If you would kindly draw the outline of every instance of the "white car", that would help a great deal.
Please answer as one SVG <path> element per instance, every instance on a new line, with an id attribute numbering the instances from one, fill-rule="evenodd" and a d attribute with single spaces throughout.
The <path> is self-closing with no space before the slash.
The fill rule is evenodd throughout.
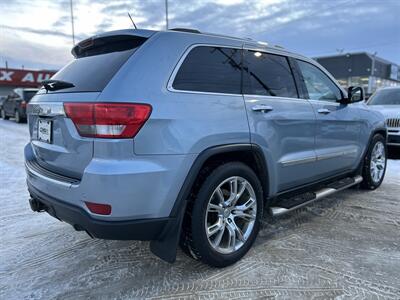
<path id="1" fill-rule="evenodd" d="M 400 147 L 400 87 L 389 87 L 377 90 L 370 98 L 367 103 L 371 109 L 376 110 L 382 113 L 385 117 L 388 130 L 388 137 L 387 146 L 396 146 Z"/>

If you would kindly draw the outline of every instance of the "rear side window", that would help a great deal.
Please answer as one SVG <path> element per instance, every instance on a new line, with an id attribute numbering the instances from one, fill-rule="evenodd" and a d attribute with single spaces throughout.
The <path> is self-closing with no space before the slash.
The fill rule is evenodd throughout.
<path id="1" fill-rule="evenodd" d="M 143 44 L 146 39 L 140 37 L 130 36 L 114 36 L 110 37 L 84 41 L 82 47 L 78 45 L 74 48 L 72 52 L 76 58 L 65 66 L 50 79 L 65 81 L 74 84 L 73 88 L 65 88 L 48 93 L 81 92 L 98 92 L 102 91 L 116 73 L 134 52 Z"/>
<path id="2" fill-rule="evenodd" d="M 200 46 L 191 50 L 182 64 L 176 75 L 172 87 L 177 90 L 223 93 L 237 94 L 241 94 L 241 50 L 221 47 Z"/>
<path id="3" fill-rule="evenodd" d="M 245 57 L 246 63 L 243 89 L 245 94 L 261 95 L 283 97 L 297 98 L 298 95 L 293 75 L 287 58 L 283 56 L 259 52 L 257 51 L 245 51 Z"/>

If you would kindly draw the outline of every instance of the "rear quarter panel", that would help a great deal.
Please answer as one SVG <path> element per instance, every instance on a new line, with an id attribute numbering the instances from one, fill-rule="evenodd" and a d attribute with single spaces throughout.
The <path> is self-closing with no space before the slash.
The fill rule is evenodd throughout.
<path id="1" fill-rule="evenodd" d="M 199 153 L 212 146 L 233 143 L 248 143 L 250 139 L 246 112 L 242 95 L 229 95 L 206 93 L 175 92 L 168 90 L 167 85 L 175 67 L 187 49 L 194 44 L 206 44 L 241 47 L 242 42 L 235 40 L 225 44 L 221 38 L 192 34 L 171 32 L 162 32 L 156 34 L 143 45 L 128 61 L 115 76 L 99 97 L 99 101 L 133 102 L 148 103 L 152 105 L 153 111 L 149 119 L 134 139 L 134 151 L 136 155 L 167 154 L 180 154 Z"/>

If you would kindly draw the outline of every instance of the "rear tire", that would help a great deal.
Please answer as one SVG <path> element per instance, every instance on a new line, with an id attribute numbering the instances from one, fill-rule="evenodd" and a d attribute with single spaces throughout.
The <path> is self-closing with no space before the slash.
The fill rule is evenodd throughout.
<path id="1" fill-rule="evenodd" d="M 199 186 L 199 190 L 188 205 L 184 221 L 184 225 L 181 243 L 184 252 L 197 259 L 213 267 L 226 267 L 238 261 L 248 252 L 255 240 L 259 230 L 263 207 L 263 192 L 259 179 L 252 169 L 240 162 L 229 162 L 215 168 Z"/>
<path id="2" fill-rule="evenodd" d="M 361 188 L 368 190 L 374 190 L 380 186 L 384 178 L 386 170 L 387 160 L 387 150 L 386 141 L 384 137 L 380 134 L 376 134 L 373 138 L 370 144 L 368 149 L 364 160 L 364 164 L 362 170 L 362 174 L 363 180 L 361 184 Z"/>
<path id="3" fill-rule="evenodd" d="M 1 118 L 5 120 L 8 120 L 9 119 L 8 115 L 7 117 L 5 112 L 4 109 L 1 109 Z"/>

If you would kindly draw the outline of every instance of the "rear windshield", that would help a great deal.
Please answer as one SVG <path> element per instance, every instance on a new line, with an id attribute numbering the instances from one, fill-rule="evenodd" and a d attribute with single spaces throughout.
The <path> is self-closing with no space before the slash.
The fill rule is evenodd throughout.
<path id="1" fill-rule="evenodd" d="M 400 105 L 400 87 L 399 89 L 395 88 L 397 89 L 387 89 L 379 90 L 373 95 L 371 97 L 368 102 L 368 105 Z"/>
<path id="2" fill-rule="evenodd" d="M 50 79 L 57 80 L 73 83 L 74 87 L 59 89 L 48 93 L 83 92 L 101 92 L 116 73 L 134 52 L 143 44 L 146 39 L 132 36 L 128 38 L 124 36 L 119 40 L 114 36 L 112 40 L 108 38 L 97 39 L 93 41 L 89 41 L 90 45 L 83 48 L 75 47 L 72 52 L 76 58 L 66 65 Z M 87 40 L 81 43 L 88 43 Z"/>

